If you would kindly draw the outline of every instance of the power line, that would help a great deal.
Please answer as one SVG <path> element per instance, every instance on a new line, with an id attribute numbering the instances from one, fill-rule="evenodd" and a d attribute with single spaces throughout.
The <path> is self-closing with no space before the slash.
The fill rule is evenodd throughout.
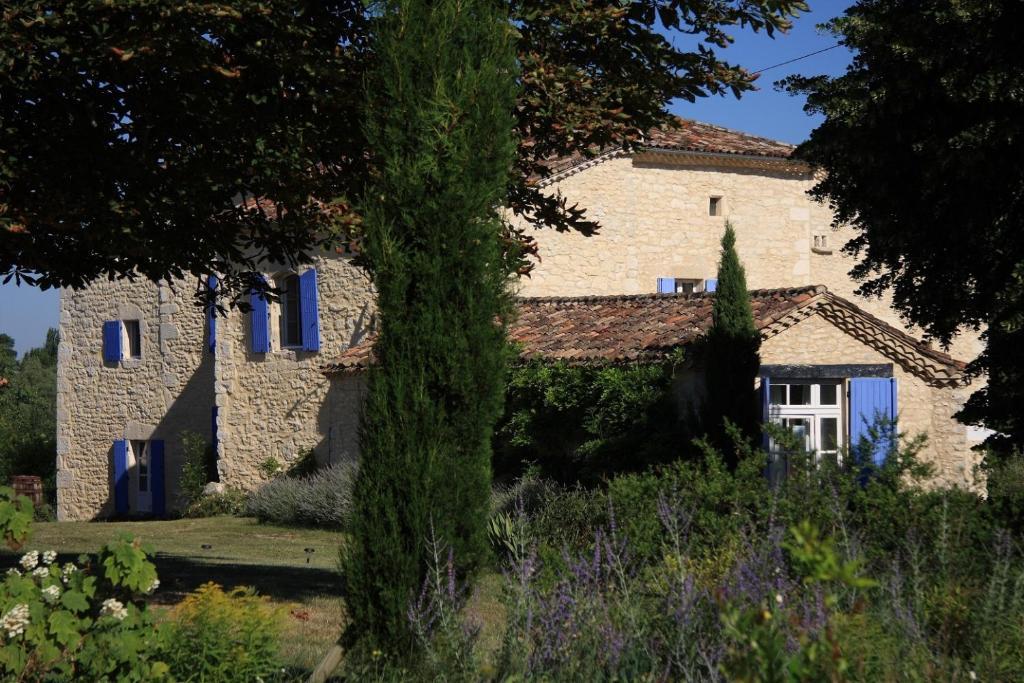
<path id="1" fill-rule="evenodd" d="M 777 68 L 826 52 L 841 46 L 840 42 L 833 45 L 832 46 L 814 51 L 783 62 L 762 68 L 753 72 L 752 75 L 760 74 L 765 71 Z"/>

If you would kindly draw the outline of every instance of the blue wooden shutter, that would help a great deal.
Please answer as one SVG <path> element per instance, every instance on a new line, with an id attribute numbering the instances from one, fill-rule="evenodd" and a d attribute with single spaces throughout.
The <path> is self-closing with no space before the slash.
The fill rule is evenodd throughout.
<path id="1" fill-rule="evenodd" d="M 115 513 L 119 515 L 127 514 L 128 510 L 129 487 L 128 474 L 128 440 L 115 440 L 113 444 L 114 486 Z"/>
<path id="2" fill-rule="evenodd" d="M 714 278 L 705 280 L 705 292 L 715 292 L 717 289 L 717 284 L 718 280 Z"/>
<path id="3" fill-rule="evenodd" d="M 897 413 L 896 378 L 852 378 L 850 382 L 850 448 L 860 462 L 867 464 L 869 458 L 877 467 L 884 464 L 886 457 L 895 444 L 895 422 Z M 877 427 L 880 438 L 873 444 L 870 440 L 870 429 Z"/>
<path id="4" fill-rule="evenodd" d="M 217 318 L 216 305 L 212 300 L 208 307 L 207 313 L 208 331 L 208 346 L 210 353 L 215 353 L 216 347 L 216 338 Z M 210 275 L 207 280 L 207 286 L 210 291 L 216 291 L 219 281 L 216 275 Z"/>
<path id="5" fill-rule="evenodd" d="M 675 293 L 675 279 L 673 278 L 662 277 L 657 279 L 657 289 L 658 293 L 667 294 Z"/>
<path id="6" fill-rule="evenodd" d="M 761 376 L 761 391 L 762 413 L 761 418 L 764 425 L 771 423 L 770 412 L 770 378 L 767 376 Z M 763 448 L 767 451 L 769 448 L 769 438 L 768 433 L 764 431 L 762 439 Z"/>
<path id="7" fill-rule="evenodd" d="M 300 307 L 301 311 L 300 322 L 303 348 L 308 351 L 320 351 L 320 345 L 318 306 L 317 274 L 315 269 L 310 269 L 299 276 L 300 290 Z"/>
<path id="8" fill-rule="evenodd" d="M 103 322 L 103 358 L 105 362 L 119 362 L 122 358 L 122 343 L 121 322 L 117 320 Z"/>
<path id="9" fill-rule="evenodd" d="M 267 301 L 260 293 L 253 291 L 250 296 L 251 312 L 251 350 L 255 353 L 266 353 L 270 351 L 269 321 L 269 306 Z"/>
<path id="10" fill-rule="evenodd" d="M 150 483 L 152 499 L 152 510 L 154 515 L 162 516 L 166 513 L 165 492 L 165 473 L 164 440 L 151 440 L 149 444 L 150 472 Z"/>

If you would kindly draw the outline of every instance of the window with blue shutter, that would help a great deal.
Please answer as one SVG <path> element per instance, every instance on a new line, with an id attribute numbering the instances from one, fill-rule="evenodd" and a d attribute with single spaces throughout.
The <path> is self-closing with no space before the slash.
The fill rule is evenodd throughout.
<path id="1" fill-rule="evenodd" d="M 207 307 L 208 341 L 208 348 L 211 353 L 215 353 L 216 347 L 217 314 L 216 309 L 215 300 L 211 300 Z M 207 280 L 207 288 L 211 291 L 216 291 L 219 281 L 216 275 L 210 275 Z"/>
<path id="2" fill-rule="evenodd" d="M 657 280 L 657 292 L 663 294 L 670 294 L 675 293 L 675 278 L 659 277 Z"/>
<path id="3" fill-rule="evenodd" d="M 851 378 L 850 383 L 849 409 L 850 429 L 850 448 L 858 461 L 866 464 L 870 460 L 876 466 L 883 465 L 887 456 L 895 446 L 897 410 L 897 387 L 895 378 Z"/>
<path id="4" fill-rule="evenodd" d="M 165 483 L 165 473 L 164 440 L 150 440 L 149 445 L 149 457 L 150 485 L 152 505 L 152 511 L 154 515 L 161 516 L 165 514 L 166 510 Z"/>
<path id="5" fill-rule="evenodd" d="M 300 322 L 303 348 L 308 351 L 319 351 L 320 345 L 318 305 L 317 273 L 315 269 L 309 269 L 299 277 L 301 308 Z"/>
<path id="6" fill-rule="evenodd" d="M 250 296 L 251 310 L 250 314 L 251 324 L 251 350 L 255 353 L 266 353 L 270 351 L 269 319 L 269 305 L 265 297 L 258 292 L 253 291 Z"/>
<path id="7" fill-rule="evenodd" d="M 122 328 L 120 320 L 104 321 L 102 330 L 103 340 L 103 358 L 105 362 L 118 362 L 123 359 L 122 342 Z"/>
<path id="8" fill-rule="evenodd" d="M 129 489 L 128 470 L 128 440 L 115 440 L 113 444 L 114 490 L 115 513 L 119 515 L 127 514 L 128 510 Z"/>
<path id="9" fill-rule="evenodd" d="M 717 289 L 717 279 L 714 278 L 710 279 L 705 279 L 705 292 L 715 292 Z"/>

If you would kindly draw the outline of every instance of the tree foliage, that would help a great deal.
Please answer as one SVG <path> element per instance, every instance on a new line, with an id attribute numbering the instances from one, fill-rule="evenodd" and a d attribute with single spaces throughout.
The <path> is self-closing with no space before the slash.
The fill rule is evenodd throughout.
<path id="1" fill-rule="evenodd" d="M 785 83 L 792 92 L 807 94 L 807 110 L 826 118 L 796 153 L 824 170 L 811 194 L 832 207 L 836 224 L 851 224 L 858 234 L 844 249 L 861 258 L 852 275 L 863 280 L 860 293 L 874 296 L 891 290 L 896 308 L 943 343 L 962 329 L 987 327 L 987 346 L 973 370 L 990 375 L 988 388 L 974 395 L 961 418 L 998 430 L 1003 448 L 1024 444 L 1020 406 L 1024 395 L 1024 364 L 1019 350 L 1024 339 L 1024 116 L 1024 54 L 1017 47 L 1017 28 L 1024 19 L 1024 5 L 980 0 L 860 0 L 827 27 L 856 55 L 845 73 L 837 77 L 793 77 Z"/>
<path id="2" fill-rule="evenodd" d="M 363 80 L 379 59 L 371 40 L 377 9 L 361 0 L 238 0 L 231 2 L 144 0 L 75 0 L 54 5 L 27 0 L 5 2 L 0 30 L 0 218 L 0 275 L 27 277 L 41 286 L 81 286 L 96 277 L 140 275 L 155 278 L 222 271 L 225 291 L 259 285 L 249 272 L 261 257 L 288 263 L 361 232 L 351 203 L 363 196 L 369 169 L 384 163 L 360 124 Z M 807 5 L 799 0 L 668 0 L 641 2 L 511 0 L 506 7 L 513 25 L 520 72 L 515 125 L 520 141 L 504 203 L 533 224 L 592 232 L 596 226 L 581 209 L 535 187 L 554 157 L 592 154 L 603 146 L 636 143 L 647 129 L 670 121 L 665 108 L 671 100 L 750 90 L 756 76 L 719 58 L 715 50 L 731 43 L 730 31 L 743 26 L 773 34 Z M 530 234 L 506 224 L 505 236 L 512 271 L 527 266 L 521 258 L 534 248 Z"/>
<path id="3" fill-rule="evenodd" d="M 504 197 L 515 150 L 513 123 L 516 63 L 507 9 L 493 0 L 445 0 L 435 3 L 395 0 L 384 4 L 377 43 L 380 65 L 368 80 L 366 135 L 377 154 L 378 170 L 361 207 L 365 218 L 365 248 L 375 266 L 380 326 L 375 351 L 381 365 L 370 372 L 360 436 L 361 463 L 356 482 L 345 573 L 353 637 L 396 654 L 406 652 L 413 641 L 407 614 L 424 579 L 428 561 L 427 542 L 450 548 L 458 575 L 471 575 L 488 556 L 487 523 L 490 488 L 490 439 L 500 410 L 506 349 L 504 324 L 513 310 L 499 244 L 500 221 L 495 210 Z"/>
<path id="4" fill-rule="evenodd" d="M 753 393 L 754 382 L 760 363 L 759 353 L 760 339 L 754 320 L 744 268 L 739 259 L 735 246 L 737 240 L 731 223 L 727 223 L 721 242 L 721 252 L 717 275 L 717 284 L 712 311 L 712 324 L 705 341 L 705 357 L 706 383 L 708 395 L 705 423 L 718 444 L 728 443 L 724 420 L 728 420 L 739 427 L 741 433 L 748 437 L 755 435 L 758 427 L 757 408 Z"/>
<path id="5" fill-rule="evenodd" d="M 0 484 L 9 484 L 13 475 L 36 475 L 41 477 L 48 495 L 53 495 L 55 482 L 56 440 L 56 374 L 58 334 L 56 329 L 49 329 L 44 347 L 28 350 L 20 361 L 14 358 L 13 339 L 6 335 L 0 335 L 0 376 L 8 380 L 7 385 L 0 387 Z"/>
<path id="6" fill-rule="evenodd" d="M 573 366 L 536 362 L 509 369 L 504 414 L 498 425 L 495 438 L 495 468 L 498 475 L 520 474 L 526 466 L 535 465 L 543 476 L 568 484 L 580 482 L 593 484 L 617 472 L 642 470 L 650 465 L 678 458 L 686 441 L 686 424 L 680 419 L 672 391 L 674 371 L 681 354 L 671 362 L 617 366 Z"/>

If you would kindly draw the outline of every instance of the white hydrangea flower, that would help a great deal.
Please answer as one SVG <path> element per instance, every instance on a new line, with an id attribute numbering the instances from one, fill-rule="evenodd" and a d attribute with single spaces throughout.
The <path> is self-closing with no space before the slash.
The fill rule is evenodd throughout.
<path id="1" fill-rule="evenodd" d="M 52 550 L 47 550 L 42 555 L 42 560 L 44 564 L 49 565 L 53 563 L 56 559 L 57 555 L 56 551 Z"/>
<path id="2" fill-rule="evenodd" d="M 30 612 L 27 604 L 17 604 L 0 618 L 0 631 L 6 632 L 7 638 L 14 638 L 24 633 L 25 629 L 30 624 Z"/>
<path id="3" fill-rule="evenodd" d="M 70 579 L 71 575 L 77 571 L 77 567 L 73 563 L 69 562 L 64 564 L 61 570 L 61 577 L 63 582 L 67 584 Z"/>
<path id="4" fill-rule="evenodd" d="M 124 620 L 128 615 L 126 607 L 118 600 L 111 598 L 110 599 L 104 600 L 101 607 L 100 614 L 104 616 L 111 616 L 120 621 Z"/>
<path id="5" fill-rule="evenodd" d="M 152 593 L 159 587 L 160 583 L 159 579 L 155 578 L 153 581 L 145 591 L 146 594 Z"/>
<path id="6" fill-rule="evenodd" d="M 6 573 L 7 576 L 21 576 L 21 571 L 16 568 L 9 568 Z"/>
<path id="7" fill-rule="evenodd" d="M 39 557 L 39 552 L 34 550 L 24 554 L 20 560 L 21 565 L 27 572 L 33 569 L 38 565 Z"/>
<path id="8" fill-rule="evenodd" d="M 49 568 L 45 566 L 38 566 L 32 571 L 32 575 L 37 578 L 43 579 L 49 575 Z"/>
<path id="9" fill-rule="evenodd" d="M 45 601 L 50 604 L 54 604 L 59 598 L 62 590 L 56 585 L 50 585 L 42 590 L 42 595 Z"/>

